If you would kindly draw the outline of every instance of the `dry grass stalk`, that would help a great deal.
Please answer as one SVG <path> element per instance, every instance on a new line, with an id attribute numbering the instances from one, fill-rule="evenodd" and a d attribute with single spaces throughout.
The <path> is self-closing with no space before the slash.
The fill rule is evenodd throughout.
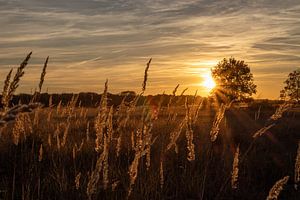
<path id="1" fill-rule="evenodd" d="M 184 94 L 188 89 L 189 88 L 185 88 L 180 95 L 181 96 L 185 95 Z"/>
<path id="2" fill-rule="evenodd" d="M 178 117 L 178 113 L 177 112 L 172 115 L 174 116 L 172 116 L 170 121 L 176 121 L 177 117 Z"/>
<path id="3" fill-rule="evenodd" d="M 55 137 L 56 135 L 57 148 L 59 151 L 61 147 L 60 136 L 60 128 L 58 124 L 54 133 Z"/>
<path id="4" fill-rule="evenodd" d="M 89 142 L 90 140 L 90 123 L 88 120 L 86 130 L 86 141 Z"/>
<path id="5" fill-rule="evenodd" d="M 285 112 L 291 108 L 294 105 L 288 102 L 285 102 L 279 106 L 276 110 L 274 114 L 270 117 L 270 119 L 275 120 L 277 120 L 281 118 L 284 112 Z"/>
<path id="6" fill-rule="evenodd" d="M 120 149 L 121 151 L 122 138 L 123 132 L 120 132 L 119 136 L 117 140 L 116 151 L 117 157 L 119 157 Z"/>
<path id="7" fill-rule="evenodd" d="M 41 93 L 42 88 L 44 81 L 45 76 L 46 74 L 46 70 L 49 58 L 49 55 L 46 59 L 45 63 L 44 64 L 42 72 L 40 77 L 39 88 L 39 93 Z"/>
<path id="8" fill-rule="evenodd" d="M 47 122 L 51 122 L 52 110 L 50 110 L 49 112 L 48 110 L 47 121 Z"/>
<path id="9" fill-rule="evenodd" d="M 178 84 L 174 89 L 172 92 L 172 95 L 175 96 L 178 89 L 180 85 Z"/>
<path id="10" fill-rule="evenodd" d="M 185 102 L 186 112 L 186 131 L 187 149 L 188 154 L 187 158 L 190 162 L 191 161 L 195 160 L 195 154 L 193 141 L 193 137 L 192 122 L 190 114 L 190 108 L 188 104 L 188 100 L 186 97 L 186 104 Z"/>
<path id="11" fill-rule="evenodd" d="M 168 111 L 170 110 L 170 107 L 173 99 L 176 95 L 176 93 L 180 85 L 178 84 L 174 89 L 172 92 L 172 95 L 169 99 L 169 101 L 167 105 Z"/>
<path id="12" fill-rule="evenodd" d="M 39 162 L 41 162 L 43 158 L 43 146 L 41 143 L 39 150 L 39 157 L 38 158 Z"/>
<path id="13" fill-rule="evenodd" d="M 146 90 L 146 86 L 148 77 L 148 72 L 152 59 L 151 57 L 150 60 L 149 60 L 145 69 L 144 76 L 144 78 L 142 86 L 142 93 Z"/>
<path id="14" fill-rule="evenodd" d="M 164 174 L 163 163 L 163 159 L 161 159 L 160 162 L 160 185 L 161 189 L 163 189 L 164 183 Z"/>
<path id="15" fill-rule="evenodd" d="M 146 170 L 149 170 L 151 165 L 151 149 L 150 145 L 147 145 L 146 150 Z"/>
<path id="16" fill-rule="evenodd" d="M 21 79 L 21 78 L 24 74 L 25 73 L 24 70 L 27 65 L 29 60 L 32 53 L 33 52 L 30 52 L 23 61 L 18 68 L 16 73 L 12 81 L 9 86 L 9 88 L 7 92 L 7 94 L 5 98 L 5 102 L 4 107 L 6 108 L 10 105 L 8 105 L 13 96 L 13 95 L 18 87 L 19 87 L 19 83 Z"/>
<path id="17" fill-rule="evenodd" d="M 87 194 L 90 200 L 92 197 L 97 191 L 101 176 L 100 178 L 100 176 L 103 164 L 104 156 L 103 152 L 99 157 L 97 161 L 95 169 L 92 172 L 89 179 L 87 186 Z"/>
<path id="18" fill-rule="evenodd" d="M 107 189 L 109 184 L 109 165 L 108 161 L 109 155 L 109 146 L 110 146 L 113 134 L 113 126 L 112 122 L 113 112 L 113 107 L 111 107 L 108 115 L 107 122 L 107 132 L 104 136 L 104 150 L 102 153 L 106 155 L 104 155 L 103 166 L 103 183 L 104 189 Z"/>
<path id="19" fill-rule="evenodd" d="M 68 121 L 64 131 L 62 143 L 61 142 L 61 147 L 64 147 L 67 141 L 67 137 L 69 133 L 70 123 L 70 121 Z"/>
<path id="20" fill-rule="evenodd" d="M 109 112 L 107 118 L 106 124 L 107 130 L 107 135 L 109 142 L 111 142 L 113 135 L 113 106 L 111 106 L 109 110 Z"/>
<path id="21" fill-rule="evenodd" d="M 76 175 L 75 180 L 76 191 L 77 190 L 80 188 L 80 184 L 81 172 L 80 172 Z"/>
<path id="22" fill-rule="evenodd" d="M 284 177 L 275 183 L 269 192 L 269 194 L 267 198 L 267 200 L 277 200 L 279 196 L 281 191 L 282 191 L 284 186 L 285 186 L 289 179 L 289 176 L 286 176 Z"/>
<path id="23" fill-rule="evenodd" d="M 177 153 L 176 148 L 177 150 L 177 145 L 176 143 L 182 131 L 182 130 L 186 124 L 187 118 L 186 120 L 186 116 L 177 127 L 175 130 L 170 133 L 170 141 L 168 145 L 167 146 L 167 151 L 171 149 L 173 147 L 175 147 L 175 150 Z"/>
<path id="24" fill-rule="evenodd" d="M 197 107 L 194 115 L 194 119 L 193 123 L 195 124 L 198 119 L 200 109 L 201 109 L 203 104 L 204 98 L 202 98 L 202 99 L 199 103 Z"/>
<path id="25" fill-rule="evenodd" d="M 20 136 L 23 131 L 24 133 L 23 124 L 19 116 L 17 116 L 13 129 L 13 135 L 12 133 L 13 143 L 16 145 L 18 145 Z"/>
<path id="26" fill-rule="evenodd" d="M 275 126 L 275 123 L 274 123 L 272 124 L 271 124 L 258 130 L 253 136 L 253 138 L 256 138 L 261 136 L 262 135 L 274 126 Z"/>
<path id="27" fill-rule="evenodd" d="M 81 151 L 83 147 L 84 143 L 84 140 L 82 140 L 80 145 L 79 148 L 77 144 L 76 143 L 72 150 L 72 155 L 74 161 L 76 158 L 77 153 Z"/>
<path id="28" fill-rule="evenodd" d="M 108 111 L 107 104 L 107 95 L 108 85 L 108 81 L 106 80 L 103 94 L 102 95 L 100 105 L 100 109 L 97 116 L 95 120 L 96 137 L 95 144 L 95 150 L 98 152 L 100 152 L 102 147 L 102 143 L 103 139 L 104 129 L 106 125 L 107 117 L 107 109 Z"/>
<path id="29" fill-rule="evenodd" d="M 49 98 L 49 103 L 48 104 L 49 108 L 52 108 L 53 106 L 53 98 L 52 93 Z"/>
<path id="30" fill-rule="evenodd" d="M 0 125 L 1 127 L 6 125 L 9 121 L 14 121 L 16 118 L 18 114 L 31 112 L 32 111 L 40 106 L 40 104 L 38 103 L 31 103 L 27 105 L 23 104 L 20 104 L 16 105 L 11 108 L 7 109 L 4 111 L 0 111 Z"/>
<path id="31" fill-rule="evenodd" d="M 87 120 L 88 110 L 88 108 L 86 108 L 84 114 L 83 115 L 83 119 L 86 120 Z"/>
<path id="32" fill-rule="evenodd" d="M 40 108 L 39 108 L 35 110 L 34 114 L 34 118 L 33 122 L 34 126 L 37 126 L 39 123 L 39 118 L 41 117 L 39 117 L 41 110 Z"/>
<path id="33" fill-rule="evenodd" d="M 8 92 L 8 90 L 10 85 L 10 81 L 13 69 L 11 69 L 7 75 L 5 80 L 4 83 L 2 94 L 2 98 L 1 100 L 3 101 L 1 101 L 3 105 L 7 105 L 8 103 L 6 102 L 8 97 L 7 98 Z"/>
<path id="34" fill-rule="evenodd" d="M 18 145 L 21 136 L 22 136 L 26 137 L 26 134 L 28 134 L 32 133 L 33 129 L 32 128 L 32 123 L 30 117 L 27 113 L 21 113 L 17 115 L 13 129 L 13 133 L 12 135 L 14 144 L 17 145 Z"/>
<path id="35" fill-rule="evenodd" d="M 66 114 L 70 115 L 68 116 L 73 116 L 74 114 L 74 110 L 75 112 L 76 105 L 78 101 L 79 96 L 77 93 L 75 96 L 75 93 L 72 97 L 71 101 L 69 102 L 67 107 L 66 110 Z"/>
<path id="36" fill-rule="evenodd" d="M 153 119 L 156 120 L 157 120 L 161 111 L 163 100 L 164 102 L 164 95 L 165 94 L 161 95 L 160 100 L 159 99 L 157 110 L 152 114 L 154 114 Z"/>
<path id="37" fill-rule="evenodd" d="M 226 109 L 226 105 L 222 104 L 219 109 L 217 114 L 214 120 L 212 128 L 210 132 L 211 140 L 213 143 L 216 140 L 219 133 L 220 127 L 219 127 L 221 122 L 224 117 L 224 116 Z"/>
<path id="38" fill-rule="evenodd" d="M 150 110 L 148 110 L 145 118 L 144 115 L 142 121 L 143 121 L 142 138 L 142 145 L 144 148 L 146 152 L 146 163 L 147 171 L 150 167 L 151 161 L 151 144 L 152 136 L 151 132 L 153 124 L 152 123 L 153 117 L 152 119 L 152 114 Z"/>
<path id="39" fill-rule="evenodd" d="M 90 199 L 96 192 L 98 185 L 100 181 L 100 174 L 102 170 L 102 175 L 103 179 L 102 181 L 104 189 L 107 189 L 109 183 L 108 170 L 109 166 L 108 165 L 109 149 L 110 143 L 112 139 L 113 129 L 112 121 L 113 113 L 113 107 L 109 108 L 109 113 L 107 113 L 108 108 L 107 107 L 107 88 L 108 81 L 106 81 L 105 86 L 104 92 L 101 99 L 100 106 L 100 110 L 97 116 L 95 121 L 96 137 L 96 146 L 95 151 L 100 152 L 102 148 L 103 150 L 101 154 L 97 161 L 96 167 L 93 171 L 88 182 L 87 193 Z"/>
<path id="40" fill-rule="evenodd" d="M 38 87 L 39 88 L 37 92 L 36 91 L 32 97 L 31 102 L 33 102 L 37 101 L 42 90 L 43 82 L 44 84 L 44 79 L 46 74 L 46 70 L 48 62 L 49 56 L 48 56 L 45 62 L 41 73 L 40 80 Z"/>
<path id="41" fill-rule="evenodd" d="M 232 189 L 237 189 L 238 185 L 238 181 L 239 167 L 239 159 L 240 151 L 239 144 L 236 149 L 233 162 L 233 166 L 231 179 L 231 183 Z"/>
<path id="42" fill-rule="evenodd" d="M 295 187 L 297 190 L 297 186 L 300 181 L 300 139 L 298 142 L 297 156 L 296 157 L 295 163 L 294 176 Z"/>
<path id="43" fill-rule="evenodd" d="M 255 121 L 257 121 L 260 117 L 261 111 L 261 107 L 260 105 L 257 112 L 255 112 Z"/>
<path id="44" fill-rule="evenodd" d="M 82 149 L 85 141 L 83 140 L 82 140 L 78 148 L 77 144 L 75 144 L 76 152 L 80 152 Z"/>
<path id="45" fill-rule="evenodd" d="M 76 114 L 74 115 L 75 121 L 75 125 L 74 123 L 73 127 L 78 129 L 80 126 L 82 122 L 79 118 L 77 118 Z"/>
<path id="46" fill-rule="evenodd" d="M 61 148 L 61 144 L 59 135 L 57 133 L 56 137 L 57 143 L 57 149 L 60 150 Z"/>
<path id="47" fill-rule="evenodd" d="M 131 149 L 134 150 L 135 148 L 135 144 L 136 146 L 135 142 L 135 138 L 134 135 L 135 137 L 134 131 L 131 131 L 130 137 L 131 145 Z"/>
<path id="48" fill-rule="evenodd" d="M 138 171 L 138 169 L 139 161 L 142 156 L 141 152 L 139 151 L 135 153 L 135 155 L 134 159 L 129 168 L 130 183 L 128 192 L 128 196 L 129 198 L 133 189 L 133 186 L 137 177 Z"/>
<path id="49" fill-rule="evenodd" d="M 118 157 L 121 149 L 122 138 L 123 134 L 123 129 L 126 129 L 126 125 L 128 120 L 129 120 L 131 112 L 133 112 L 135 108 L 135 105 L 130 105 L 130 107 L 128 107 L 125 105 L 125 101 L 127 96 L 125 96 L 122 100 L 121 104 L 118 107 L 117 111 L 115 112 L 115 116 L 117 116 L 116 121 L 116 123 L 117 127 L 115 132 L 119 134 L 117 139 L 116 152 L 116 153 Z M 132 131 L 131 133 L 131 146 L 133 150 L 135 146 L 134 140 L 134 136 Z M 124 118 L 124 113 L 126 114 Z"/>
<path id="50" fill-rule="evenodd" d="M 112 191 L 115 191 L 117 187 L 120 182 L 121 181 L 116 181 L 112 183 Z"/>
<path id="51" fill-rule="evenodd" d="M 135 145 L 133 149 L 135 150 L 133 151 L 141 151 L 143 147 L 144 142 L 143 144 L 142 131 L 139 129 L 138 129 L 135 134 L 135 141 L 134 145 Z"/>
<path id="52" fill-rule="evenodd" d="M 98 186 L 100 182 L 100 175 L 102 170 L 103 178 L 103 183 L 105 190 L 107 187 L 109 182 L 108 179 L 108 164 L 109 144 L 109 139 L 107 136 L 107 134 L 104 134 L 104 137 L 103 150 L 97 161 L 95 169 L 93 170 L 88 182 L 87 190 L 87 194 L 90 200 L 92 197 L 97 191 Z"/>
<path id="53" fill-rule="evenodd" d="M 133 189 L 133 184 L 134 186 L 137 177 L 138 171 L 138 167 L 140 158 L 144 155 L 146 155 L 146 164 L 147 170 L 149 169 L 150 165 L 151 146 L 154 141 L 152 141 L 152 136 L 151 132 L 152 128 L 152 122 L 151 113 L 147 113 L 146 117 L 143 121 L 143 127 L 142 131 L 137 130 L 136 138 L 135 155 L 134 159 L 129 168 L 130 183 L 128 193 L 128 197 L 130 196 Z"/>
<path id="54" fill-rule="evenodd" d="M 195 154 L 193 140 L 193 131 L 189 128 L 188 127 L 186 131 L 187 147 L 188 154 L 187 157 L 188 161 L 192 161 L 195 160 Z"/>
<path id="55" fill-rule="evenodd" d="M 149 126 L 150 125 L 145 125 L 144 128 L 144 134 L 143 139 L 145 143 L 146 159 L 146 166 L 147 170 L 149 170 L 151 163 L 151 138 L 152 136 L 150 132 L 151 132 L 152 127 L 151 125 Z"/>
<path id="56" fill-rule="evenodd" d="M 126 106 L 125 101 L 128 95 L 127 93 L 122 99 L 121 103 L 120 104 L 117 108 L 117 112 L 116 110 L 115 114 L 117 117 L 117 124 L 121 124 L 122 118 L 123 118 L 123 114 L 126 109 Z M 117 131 L 119 131 L 118 129 Z M 118 128 L 119 130 L 119 127 Z"/>
<path id="57" fill-rule="evenodd" d="M 59 114 L 61 111 L 62 104 L 62 100 L 61 99 L 57 106 L 56 110 L 56 114 Z"/>
<path id="58" fill-rule="evenodd" d="M 196 100 L 198 92 L 198 90 L 196 90 L 194 96 L 193 95 L 193 100 L 192 103 L 193 101 L 192 105 L 195 105 Z"/>
<path id="59" fill-rule="evenodd" d="M 52 139 L 51 134 L 48 134 L 48 145 L 51 149 L 52 145 Z"/>
<path id="60" fill-rule="evenodd" d="M 125 114 L 126 112 L 125 118 L 121 121 L 119 126 L 120 128 L 122 127 L 126 127 L 127 124 L 129 120 L 131 115 L 135 113 L 137 106 L 136 106 L 139 99 L 140 99 L 141 95 L 137 95 L 129 104 L 130 105 L 126 107 L 126 109 Z"/>
<path id="61" fill-rule="evenodd" d="M 104 158 L 103 165 L 103 186 L 105 190 L 108 188 L 109 182 L 109 171 L 108 156 L 108 151 L 107 151 Z"/>
<path id="62" fill-rule="evenodd" d="M 33 52 L 30 52 L 17 69 L 17 71 L 12 81 L 9 86 L 4 85 L 4 88 L 6 90 L 5 94 L 6 95 L 2 97 L 2 102 L 4 106 L 5 110 L 9 107 L 9 103 L 13 96 L 13 95 L 17 88 L 18 88 L 21 77 L 24 75 L 24 70 L 27 65 L 29 60 L 32 53 Z M 8 88 L 5 88 L 5 87 L 9 87 Z M 8 75 L 11 76 L 11 75 L 12 74 Z M 10 81 L 10 76 L 9 79 Z"/>
<path id="63" fill-rule="evenodd" d="M 72 157 L 74 161 L 76 158 L 76 148 L 75 145 L 72 149 Z"/>
<path id="64" fill-rule="evenodd" d="M 81 117 L 79 118 L 83 118 L 84 116 L 84 109 L 85 111 L 84 107 L 81 107 L 79 116 Z M 81 104 L 81 101 L 80 102 Z M 79 107 L 80 107 L 80 106 L 79 105 Z"/>

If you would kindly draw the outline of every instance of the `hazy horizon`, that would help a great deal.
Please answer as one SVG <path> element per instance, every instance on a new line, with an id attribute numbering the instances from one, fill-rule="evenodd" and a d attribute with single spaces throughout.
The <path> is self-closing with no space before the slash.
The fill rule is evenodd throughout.
<path id="1" fill-rule="evenodd" d="M 200 96 L 207 96 L 207 89 L 200 84 L 211 68 L 224 58 L 234 57 L 245 61 L 251 68 L 258 91 L 254 98 L 264 98 L 277 99 L 289 72 L 300 67 L 300 1 L 296 0 L 279 1 L 263 0 L 252 1 L 236 0 L 215 1 L 205 0 L 178 1 L 120 0 L 113 1 L 105 0 L 66 0 L 62 1 L 54 0 L 0 0 L 0 79 L 3 80 L 11 67 L 17 67 L 29 52 L 33 50 L 33 54 L 17 92 L 29 93 L 37 87 L 41 70 L 46 57 L 50 55 L 50 59 L 45 80 L 44 91 L 48 88 L 48 93 L 77 92 L 102 92 L 105 80 L 109 79 L 109 92 L 116 93 L 126 90 L 140 91 L 143 79 L 144 69 L 149 58 L 153 58 L 149 72 L 149 76 L 146 94 L 169 93 L 180 83 L 179 93 L 188 86 L 187 94 L 194 94 L 197 89 Z M 3 81 L 0 81 L 0 87 L 3 88 Z"/>

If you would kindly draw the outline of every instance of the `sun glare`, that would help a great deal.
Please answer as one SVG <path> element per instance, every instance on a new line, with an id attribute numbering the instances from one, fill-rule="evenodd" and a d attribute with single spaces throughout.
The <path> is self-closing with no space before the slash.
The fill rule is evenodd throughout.
<path id="1" fill-rule="evenodd" d="M 203 81 L 201 85 L 207 89 L 207 90 L 211 91 L 216 85 L 216 84 L 213 79 L 211 75 L 212 74 L 205 74 L 203 77 L 204 80 Z"/>

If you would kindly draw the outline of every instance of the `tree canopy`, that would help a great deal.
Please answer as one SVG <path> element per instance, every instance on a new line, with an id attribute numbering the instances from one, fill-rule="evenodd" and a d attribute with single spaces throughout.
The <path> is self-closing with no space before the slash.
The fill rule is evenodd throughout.
<path id="1" fill-rule="evenodd" d="M 289 74 L 288 77 L 284 83 L 285 85 L 283 91 L 282 89 L 280 93 L 281 98 L 288 100 L 297 101 L 299 104 L 300 100 L 300 69 L 297 69 Z"/>
<path id="2" fill-rule="evenodd" d="M 242 60 L 236 60 L 235 58 L 231 58 L 227 59 L 225 58 L 216 65 L 216 66 L 212 68 L 211 73 L 212 71 L 212 76 L 217 85 L 216 89 L 214 91 L 215 94 L 221 96 L 222 100 L 224 98 L 227 100 L 242 100 L 250 97 L 256 93 L 256 85 L 254 84 L 253 77 L 252 73 L 250 71 L 250 67 Z"/>

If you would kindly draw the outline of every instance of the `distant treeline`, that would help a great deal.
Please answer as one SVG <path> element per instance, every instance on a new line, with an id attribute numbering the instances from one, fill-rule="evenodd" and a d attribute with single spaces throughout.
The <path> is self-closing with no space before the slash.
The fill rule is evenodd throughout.
<path id="1" fill-rule="evenodd" d="M 42 103 L 45 107 L 52 106 L 56 106 L 61 103 L 61 105 L 66 106 L 70 102 L 75 99 L 77 103 L 76 102 L 76 106 L 91 107 L 98 107 L 101 99 L 102 94 L 93 93 L 90 92 L 86 93 L 81 93 L 77 94 L 73 93 L 68 93 L 54 94 L 42 93 L 37 96 L 35 101 Z M 146 104 L 150 104 L 153 106 L 157 106 L 161 103 L 161 106 L 168 106 L 169 102 L 173 106 L 185 106 L 186 96 L 189 104 L 193 102 L 198 103 L 203 100 L 203 105 L 207 104 L 213 100 L 209 97 L 205 97 L 197 96 L 196 98 L 192 95 L 175 96 L 171 95 L 163 94 L 158 94 L 156 95 L 141 96 L 137 102 L 137 106 Z M 127 104 L 135 99 L 136 95 L 134 92 L 115 94 L 108 93 L 107 97 L 108 105 L 111 106 L 116 106 L 120 105 L 123 100 Z M 263 105 L 263 107 L 272 107 L 281 102 L 276 100 L 260 99 L 262 100 L 249 100 L 247 106 L 249 105 L 254 108 L 258 108 L 259 106 Z M 18 95 L 14 95 L 12 100 L 10 101 L 11 106 L 19 104 L 28 104 L 32 99 L 33 95 L 29 94 L 20 94 Z M 0 100 L 2 97 L 0 94 Z M 0 108 L 2 105 L 0 102 Z"/>
<path id="2" fill-rule="evenodd" d="M 95 107 L 99 106 L 102 95 L 100 94 L 88 92 L 89 93 L 81 93 L 77 94 L 71 93 L 53 94 L 43 93 L 37 95 L 35 102 L 39 102 L 43 104 L 43 105 L 47 107 L 50 105 L 55 106 L 61 103 L 61 105 L 65 106 L 73 100 L 76 100 L 76 106 L 91 107 Z M 163 106 L 167 106 L 172 98 L 171 103 L 172 105 L 176 104 L 177 105 L 184 105 L 186 97 L 188 98 L 188 102 L 192 103 L 194 100 L 194 96 L 191 95 L 187 96 L 186 95 L 182 96 L 175 96 L 163 94 L 159 94 L 154 96 L 153 95 L 143 96 L 140 97 L 137 103 L 138 106 L 146 104 L 156 105 L 160 104 Z M 107 93 L 107 101 L 109 106 L 116 106 L 120 105 L 123 100 L 127 104 L 135 99 L 136 95 L 131 93 L 125 95 L 121 93 L 122 94 L 115 94 Z M 18 95 L 14 95 L 11 101 L 11 106 L 19 104 L 28 104 L 32 99 L 33 95 L 29 94 L 20 94 Z M 195 101 L 199 102 L 202 97 L 197 96 Z M 0 102 L 0 108 L 2 105 Z M 0 97 L 1 100 L 1 94 Z"/>

